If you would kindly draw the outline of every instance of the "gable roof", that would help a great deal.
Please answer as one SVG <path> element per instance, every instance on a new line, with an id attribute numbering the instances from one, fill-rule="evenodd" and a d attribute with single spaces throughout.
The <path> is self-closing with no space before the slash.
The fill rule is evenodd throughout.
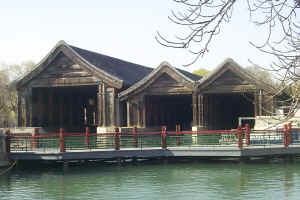
<path id="1" fill-rule="evenodd" d="M 155 69 L 141 80 L 127 89 L 123 91 L 119 94 L 119 98 L 122 100 L 126 99 L 128 96 L 133 94 L 138 93 L 144 89 L 144 87 L 146 87 L 152 83 L 155 78 L 158 78 L 160 73 L 165 73 L 168 71 L 174 72 L 177 76 L 181 78 L 182 81 L 194 88 L 195 83 L 203 77 L 193 74 L 189 73 L 189 72 L 172 67 L 168 62 L 164 61 Z"/>
<path id="2" fill-rule="evenodd" d="M 73 46 L 69 45 L 63 41 L 59 41 L 55 46 L 36 66 L 32 71 L 26 74 L 17 81 L 17 87 L 21 87 L 27 83 L 39 74 L 46 68 L 50 58 L 56 55 L 57 51 L 62 51 L 65 53 L 71 54 L 71 57 L 75 56 L 77 60 L 87 68 L 94 71 L 98 75 L 101 77 L 104 77 L 111 80 L 111 82 L 115 83 L 118 88 L 127 88 L 135 83 L 151 72 L 154 69 L 147 67 L 132 63 L 108 56 L 90 51 L 86 50 Z"/>
<path id="3" fill-rule="evenodd" d="M 198 82 L 197 88 L 201 90 L 209 86 L 210 84 L 224 73 L 229 70 L 233 72 L 241 77 L 246 80 L 254 84 L 259 89 L 263 89 L 269 92 L 274 93 L 275 91 L 273 87 L 266 83 L 261 80 L 257 79 L 254 75 L 247 70 L 243 68 L 231 58 L 227 58 L 220 64 L 218 66 L 215 70 L 206 77 L 202 79 Z"/>
<path id="4" fill-rule="evenodd" d="M 151 68 L 136 64 L 119 59 L 94 52 L 83 49 L 73 46 L 70 45 L 71 48 L 83 58 L 96 67 L 118 78 L 124 82 L 124 87 L 128 87 L 132 85 L 143 78 L 153 70 L 153 68 Z"/>

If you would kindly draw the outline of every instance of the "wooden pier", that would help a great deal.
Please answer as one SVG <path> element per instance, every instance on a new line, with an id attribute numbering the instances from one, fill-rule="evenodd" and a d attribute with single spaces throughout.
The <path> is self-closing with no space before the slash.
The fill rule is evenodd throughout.
<path id="1" fill-rule="evenodd" d="M 175 158 L 209 158 L 213 159 L 230 158 L 235 158 L 248 159 L 260 157 L 295 156 L 300 155 L 300 141 L 298 135 L 299 129 L 292 129 L 290 123 L 281 129 L 273 130 L 250 130 L 248 125 L 231 130 L 212 130 L 190 131 L 181 131 L 178 125 L 175 131 L 167 131 L 167 127 L 162 127 L 162 130 L 157 132 L 140 132 L 134 127 L 131 132 L 120 132 L 117 127 L 113 133 L 98 134 L 94 133 L 90 133 L 88 128 L 82 133 L 64 133 L 64 129 L 60 129 L 59 133 L 47 134 L 40 134 L 37 128 L 33 136 L 20 136 L 8 134 L 6 141 L 8 145 L 6 151 L 10 160 L 46 160 L 59 161 L 82 160 L 106 160 L 129 159 Z"/>

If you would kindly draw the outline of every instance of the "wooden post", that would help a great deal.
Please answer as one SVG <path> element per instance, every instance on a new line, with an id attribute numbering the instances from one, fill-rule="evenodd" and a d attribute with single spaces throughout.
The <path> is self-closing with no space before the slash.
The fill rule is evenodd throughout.
<path id="1" fill-rule="evenodd" d="M 86 127 L 85 132 L 85 145 L 86 149 L 89 149 L 89 127 Z"/>
<path id="2" fill-rule="evenodd" d="M 249 146 L 250 144 L 250 133 L 249 124 L 246 124 L 245 127 L 246 141 L 246 145 Z"/>
<path id="3" fill-rule="evenodd" d="M 258 101 L 259 105 L 258 106 L 258 110 L 259 116 L 262 116 L 263 114 L 263 90 L 259 90 L 259 96 Z"/>
<path id="4" fill-rule="evenodd" d="M 38 126 L 42 126 L 43 116 L 44 111 L 43 108 L 43 94 L 41 90 L 38 90 L 37 101 L 37 110 L 38 116 L 36 116 L 38 120 Z M 33 114 L 36 115 L 36 113 Z"/>
<path id="5" fill-rule="evenodd" d="M 162 149 L 166 149 L 167 148 L 166 137 L 167 133 L 166 132 L 167 127 L 166 126 L 162 126 L 161 134 L 162 140 Z"/>
<path id="6" fill-rule="evenodd" d="M 292 125 L 290 121 L 287 126 L 288 138 L 288 143 L 291 144 L 292 144 L 293 141 L 292 136 Z"/>
<path id="7" fill-rule="evenodd" d="M 125 103 L 127 103 L 127 127 L 130 127 L 131 125 L 131 102 L 130 104 L 129 100 Z"/>
<path id="8" fill-rule="evenodd" d="M 64 130 L 65 129 L 61 128 L 59 130 L 60 146 L 60 152 L 65 152 L 64 136 Z"/>
<path id="9" fill-rule="evenodd" d="M 284 147 L 287 148 L 288 148 L 288 144 L 289 146 L 288 141 L 288 133 L 287 126 L 285 123 L 283 126 L 284 140 Z"/>
<path id="10" fill-rule="evenodd" d="M 115 112 L 115 90 L 113 87 L 112 92 L 110 96 L 110 102 L 111 106 L 110 115 L 110 126 L 115 126 L 116 124 L 115 115 L 116 117 Z"/>
<path id="11" fill-rule="evenodd" d="M 243 134 L 242 136 L 243 132 L 241 128 L 241 126 L 239 126 L 238 129 L 238 146 L 241 150 L 243 147 Z"/>
<path id="12" fill-rule="evenodd" d="M 179 146 L 180 144 L 180 139 L 179 135 L 181 130 L 180 131 L 180 126 L 178 123 L 176 126 L 176 146 Z"/>
<path id="13" fill-rule="evenodd" d="M 18 99 L 18 127 L 20 127 L 24 126 L 23 121 L 23 113 L 22 98 L 22 92 L 19 88 L 18 90 L 18 97 L 17 95 Z"/>
<path id="14" fill-rule="evenodd" d="M 202 95 L 198 95 L 198 124 L 200 127 L 204 127 L 205 126 L 204 121 L 204 96 Z"/>
<path id="15" fill-rule="evenodd" d="M 69 100 L 68 105 L 69 103 L 69 126 L 72 127 L 73 127 L 73 97 L 72 93 L 71 93 L 68 99 Z"/>
<path id="16" fill-rule="evenodd" d="M 63 105 L 64 107 L 63 103 L 64 101 L 63 96 L 59 96 L 59 125 L 62 126 L 63 126 Z"/>
<path id="17" fill-rule="evenodd" d="M 34 149 L 38 147 L 38 140 L 37 136 L 39 135 L 39 128 L 34 128 L 34 133 L 32 139 L 32 148 Z"/>
<path id="18" fill-rule="evenodd" d="M 106 86 L 105 88 L 104 84 L 102 84 L 102 114 L 103 112 L 102 119 L 102 126 L 105 127 L 107 123 L 105 122 L 107 122 L 106 117 Z"/>
<path id="19" fill-rule="evenodd" d="M 134 139 L 134 147 L 137 148 L 138 146 L 138 138 L 137 131 L 137 127 L 135 127 L 137 126 L 133 127 L 132 131 Z"/>
<path id="20" fill-rule="evenodd" d="M 48 125 L 50 126 L 54 125 L 53 118 L 53 111 L 54 113 L 53 106 L 53 100 L 52 93 L 51 91 L 48 95 L 48 110 L 49 108 L 48 113 Z"/>
<path id="21" fill-rule="evenodd" d="M 197 112 L 198 114 L 197 105 L 197 98 L 196 94 L 193 94 L 192 97 L 193 111 L 193 126 L 197 126 Z"/>
<path id="22" fill-rule="evenodd" d="M 97 108 L 98 122 L 98 126 L 101 126 L 102 124 L 102 112 L 103 110 L 102 105 L 103 107 L 102 102 L 102 85 L 99 85 L 98 88 L 98 92 L 97 97 L 98 99 L 97 104 Z"/>
<path id="23" fill-rule="evenodd" d="M 7 130 L 4 132 L 6 136 L 6 140 L 5 138 L 6 142 L 5 140 L 6 146 L 6 153 L 10 153 L 10 149 L 11 151 L 10 146 L 10 142 L 11 144 L 10 137 L 10 132 L 11 131 Z"/>
<path id="24" fill-rule="evenodd" d="M 115 150 L 120 150 L 120 139 L 119 132 L 119 128 L 115 128 L 114 141 L 115 139 Z"/>

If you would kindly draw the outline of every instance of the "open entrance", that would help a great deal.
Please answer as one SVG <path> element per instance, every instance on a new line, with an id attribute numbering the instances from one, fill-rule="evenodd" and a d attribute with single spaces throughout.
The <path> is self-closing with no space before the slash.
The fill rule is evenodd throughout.
<path id="1" fill-rule="evenodd" d="M 146 96 L 145 100 L 147 108 L 146 111 L 146 127 L 159 127 L 163 125 L 167 126 L 168 130 L 174 130 L 177 124 L 181 124 L 181 129 L 191 129 L 192 119 L 192 95 L 154 95 L 152 96 Z"/>
<path id="2" fill-rule="evenodd" d="M 97 86 L 80 86 L 76 87 L 67 87 L 45 88 L 34 88 L 33 91 L 32 120 L 33 126 L 40 126 L 50 130 L 56 130 L 61 127 L 66 129 L 68 131 L 83 131 L 86 126 L 88 126 L 93 129 L 96 125 L 97 121 Z"/>
<path id="3" fill-rule="evenodd" d="M 232 129 L 238 127 L 238 117 L 254 117 L 254 98 L 252 94 L 245 94 L 236 93 L 232 94 L 213 94 L 207 96 L 208 100 L 209 111 L 207 116 L 208 120 L 208 129 Z"/>

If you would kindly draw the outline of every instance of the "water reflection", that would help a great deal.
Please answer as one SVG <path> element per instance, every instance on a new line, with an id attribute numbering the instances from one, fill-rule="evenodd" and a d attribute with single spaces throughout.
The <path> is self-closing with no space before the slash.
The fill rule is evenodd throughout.
<path id="1" fill-rule="evenodd" d="M 231 162 L 199 162 L 159 164 L 140 164 L 136 166 L 131 164 L 122 167 L 115 165 L 98 165 L 92 166 L 88 165 L 72 166 L 68 168 L 64 168 L 60 166 L 52 167 L 40 166 L 21 168 L 12 171 L 8 174 L 0 177 L 0 199 L 170 199 L 174 200 L 179 199 L 277 199 L 295 199 L 300 195 L 299 182 L 300 179 L 298 170 L 300 165 L 299 161 L 293 162 L 280 162 L 273 163 L 251 163 L 243 164 Z"/>

